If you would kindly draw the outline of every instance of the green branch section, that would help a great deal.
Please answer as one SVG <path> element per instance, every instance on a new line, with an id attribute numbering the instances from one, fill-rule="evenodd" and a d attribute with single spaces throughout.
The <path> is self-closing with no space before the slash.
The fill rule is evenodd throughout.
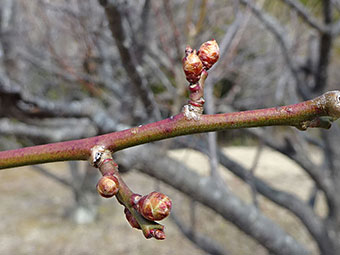
<path id="1" fill-rule="evenodd" d="M 13 150 L 0 152 L 0 169 L 50 162 L 72 160 L 87 160 L 90 156 L 92 148 L 97 145 L 101 146 L 113 152 L 137 145 L 178 136 L 198 133 L 232 129 L 267 126 L 282 125 L 293 126 L 303 130 L 309 127 L 329 128 L 331 122 L 340 117 L 340 91 L 330 91 L 317 98 L 296 104 L 271 108 L 239 112 L 210 115 L 202 115 L 199 120 L 188 120 L 182 113 L 160 121 L 137 127 L 96 137 L 29 147 Z"/>

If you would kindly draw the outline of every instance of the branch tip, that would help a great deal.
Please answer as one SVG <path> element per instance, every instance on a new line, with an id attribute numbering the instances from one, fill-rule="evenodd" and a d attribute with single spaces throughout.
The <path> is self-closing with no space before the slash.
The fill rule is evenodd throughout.
<path id="1" fill-rule="evenodd" d="M 340 91 L 336 90 L 332 91 L 330 91 L 325 93 L 320 97 L 319 98 L 320 101 L 323 102 L 326 108 L 328 115 L 329 116 L 333 118 L 333 121 L 338 119 L 339 117 L 340 119 Z"/>

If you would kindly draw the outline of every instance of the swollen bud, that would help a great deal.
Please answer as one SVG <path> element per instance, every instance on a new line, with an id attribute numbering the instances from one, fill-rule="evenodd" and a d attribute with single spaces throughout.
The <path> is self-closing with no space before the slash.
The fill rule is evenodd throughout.
<path id="1" fill-rule="evenodd" d="M 106 198 L 109 198 L 117 194 L 119 190 L 119 183 L 118 179 L 115 176 L 109 175 L 105 176 L 104 176 L 98 181 L 97 186 L 97 190 L 100 195 Z"/>
<path id="2" fill-rule="evenodd" d="M 155 229 L 151 231 L 151 234 L 155 239 L 160 240 L 164 240 L 166 237 L 164 231 L 159 229 Z"/>
<path id="3" fill-rule="evenodd" d="M 132 228 L 141 229 L 141 228 L 136 219 L 126 207 L 124 210 L 124 211 L 127 221 L 128 221 Z"/>
<path id="4" fill-rule="evenodd" d="M 219 47 L 216 41 L 217 40 L 211 40 L 206 42 L 201 45 L 198 52 L 198 56 L 202 62 L 206 70 L 208 70 L 218 61 L 219 57 Z"/>
<path id="5" fill-rule="evenodd" d="M 185 51 L 186 55 L 183 59 L 183 69 L 185 73 L 186 77 L 187 80 L 192 84 L 196 83 L 199 81 L 201 74 L 203 70 L 203 64 L 202 62 L 196 53 L 196 50 L 192 50 L 189 46 L 187 46 Z"/>
<path id="6" fill-rule="evenodd" d="M 143 217 L 151 221 L 158 221 L 163 219 L 167 217 L 170 213 L 172 205 L 171 199 L 165 195 L 161 193 L 157 192 L 151 192 L 151 193 L 141 198 L 138 203 L 138 210 Z"/>
<path id="7" fill-rule="evenodd" d="M 144 232 L 144 236 L 148 239 L 153 237 L 154 238 L 158 240 L 164 240 L 166 237 L 164 231 L 164 229 L 151 229 L 151 230 Z"/>

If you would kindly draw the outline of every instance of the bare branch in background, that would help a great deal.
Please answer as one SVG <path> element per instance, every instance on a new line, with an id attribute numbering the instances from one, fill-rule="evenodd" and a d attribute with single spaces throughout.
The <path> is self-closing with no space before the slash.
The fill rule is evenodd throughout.
<path id="1" fill-rule="evenodd" d="M 328 66 L 330 61 L 331 49 L 332 51 L 333 36 L 329 33 L 322 33 L 320 38 L 319 53 L 317 66 L 315 72 L 315 84 L 313 90 L 314 92 L 318 93 L 322 92 L 327 85 L 328 71 Z M 329 27 L 333 21 L 332 6 L 330 0 L 322 0 L 323 8 L 323 12 L 324 24 Z"/>
<path id="2" fill-rule="evenodd" d="M 230 221 L 247 234 L 254 237 L 265 247 L 276 254 L 309 254 L 306 248 L 296 241 L 273 222 L 260 213 L 254 206 L 247 205 L 237 197 L 226 189 L 215 183 L 214 179 L 207 177 L 202 177 L 190 170 L 180 163 L 163 155 L 159 155 L 159 150 L 148 145 L 141 148 L 135 147 L 118 154 L 117 161 L 126 168 L 130 169 L 134 168 L 159 179 L 188 195 L 199 202 L 214 210 L 226 219 Z M 145 155 L 152 155 L 154 159 L 146 158 Z"/>
<path id="3" fill-rule="evenodd" d="M 256 186 L 254 182 L 255 171 L 258 165 L 262 151 L 263 151 L 263 143 L 260 139 L 258 146 L 257 147 L 256 153 L 253 160 L 252 165 L 248 171 L 249 171 L 249 184 L 251 188 L 253 201 L 254 206 L 258 208 L 258 204 L 257 191 Z"/>
<path id="4" fill-rule="evenodd" d="M 235 175 L 250 185 L 251 182 L 256 189 L 256 191 L 273 202 L 289 210 L 300 219 L 311 234 L 315 238 L 322 248 L 323 250 L 327 250 L 329 246 L 327 240 L 324 240 L 325 231 L 326 231 L 322 225 L 323 223 L 321 219 L 315 214 L 311 208 L 307 207 L 305 202 L 301 200 L 292 194 L 288 192 L 282 191 L 275 189 L 268 184 L 262 180 L 255 176 L 250 176 L 248 170 L 235 161 L 230 158 L 226 155 L 220 150 L 218 152 L 220 160 L 221 165 L 222 165 Z M 209 153 L 208 152 L 208 146 L 201 141 L 191 142 L 182 141 L 179 143 L 183 143 L 189 147 L 198 150 L 205 154 Z"/>
<path id="5" fill-rule="evenodd" d="M 198 247 L 209 254 L 218 255 L 223 255 L 230 254 L 226 251 L 212 239 L 208 237 L 205 235 L 193 231 L 190 227 L 186 226 L 185 222 L 181 221 L 178 215 L 174 212 L 172 212 L 171 217 L 171 218 L 175 223 L 180 230 L 186 237 L 187 238 Z"/>
<path id="6" fill-rule="evenodd" d="M 43 175 L 51 179 L 56 181 L 61 184 L 67 187 L 72 187 L 73 185 L 73 183 L 71 183 L 65 179 L 62 178 L 49 171 L 43 167 L 39 165 L 33 165 L 32 168 L 34 171 L 38 172 Z"/>
<path id="7" fill-rule="evenodd" d="M 266 138 L 265 134 L 257 130 L 248 130 L 246 131 L 257 137 L 263 139 L 264 143 L 269 147 L 285 155 L 289 158 L 293 160 L 306 171 L 306 172 L 315 182 L 319 189 L 320 189 L 324 192 L 327 199 L 330 207 L 335 207 L 336 195 L 335 197 L 334 189 L 335 189 L 334 185 L 326 171 L 320 171 L 318 166 L 314 165 L 306 156 L 303 152 L 295 153 L 283 146 L 280 146 L 276 143 L 267 138 Z"/>
<path id="8" fill-rule="evenodd" d="M 97 132 L 96 130 L 86 118 L 81 120 L 77 119 L 69 119 L 67 124 L 62 127 L 55 127 L 47 126 L 43 127 L 40 125 L 36 125 L 21 123 L 14 122 L 2 117 L 0 121 L 0 132 L 4 135 L 14 135 L 20 137 L 27 137 L 33 140 L 40 141 L 37 143 L 43 143 L 56 142 L 60 141 L 65 140 L 77 139 L 95 135 Z"/>
<path id="9" fill-rule="evenodd" d="M 221 41 L 220 54 L 222 60 L 225 56 L 240 26 L 244 16 L 242 12 L 237 8 L 236 17 L 234 21 L 228 29 L 223 37 Z M 216 180 L 220 179 L 217 170 L 219 163 L 217 152 L 217 135 L 215 132 L 207 133 L 208 138 L 210 163 L 211 174 Z M 206 114 L 215 114 L 215 98 L 213 94 L 215 82 L 217 77 L 212 75 L 214 77 L 209 77 L 206 83 L 205 93 L 206 101 Z M 212 66 L 212 70 L 214 70 L 216 66 Z"/>
<path id="10" fill-rule="evenodd" d="M 286 33 L 284 29 L 280 24 L 274 17 L 263 11 L 251 1 L 245 0 L 239 0 L 241 4 L 249 7 L 249 8 L 254 14 L 273 35 L 280 45 L 281 47 L 282 53 L 286 63 L 290 70 L 290 71 L 294 78 L 296 83 L 296 87 L 299 92 L 304 99 L 307 99 L 312 97 L 311 93 L 310 93 L 301 80 L 298 73 L 295 61 L 294 61 L 289 49 L 290 49 L 290 44 L 287 38 Z"/>
<path id="11" fill-rule="evenodd" d="M 315 19 L 312 14 L 310 14 L 306 8 L 298 1 L 294 0 L 280 0 L 282 1 L 292 8 L 295 12 L 296 11 L 299 16 L 308 24 L 319 32 L 322 33 L 328 33 L 327 26 L 328 25 L 320 24 L 318 20 Z"/>
<path id="12" fill-rule="evenodd" d="M 125 69 L 128 76 L 131 80 L 136 98 L 140 98 L 143 102 L 145 109 L 149 115 L 154 117 L 156 119 L 160 119 L 161 117 L 158 106 L 156 105 L 154 97 L 152 92 L 148 88 L 147 82 L 143 76 L 142 72 L 139 69 L 140 64 L 136 62 L 135 53 L 131 51 L 131 47 L 130 46 L 124 30 L 123 24 L 123 18 L 116 3 L 111 3 L 111 1 L 103 1 L 103 6 L 109 22 L 109 26 L 118 48 L 122 63 Z"/>

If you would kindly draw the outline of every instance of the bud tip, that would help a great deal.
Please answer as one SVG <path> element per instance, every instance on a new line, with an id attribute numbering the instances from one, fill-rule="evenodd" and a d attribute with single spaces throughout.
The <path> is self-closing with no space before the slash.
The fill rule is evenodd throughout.
<path id="1" fill-rule="evenodd" d="M 198 55 L 204 66 L 206 70 L 208 70 L 218 61 L 219 57 L 219 47 L 215 39 L 213 39 L 211 40 L 206 42 L 201 45 L 199 51 L 198 50 Z"/>
<path id="2" fill-rule="evenodd" d="M 119 183 L 118 179 L 114 176 L 110 175 L 106 176 L 104 176 L 98 181 L 97 188 L 98 193 L 102 196 L 106 198 L 109 198 L 117 194 L 119 190 Z"/>
<path id="3" fill-rule="evenodd" d="M 141 198 L 138 203 L 138 210 L 144 218 L 145 218 L 151 221 L 157 221 L 162 220 L 167 217 L 170 213 L 172 205 L 172 203 L 171 199 L 167 196 L 161 193 L 157 192 L 151 192 L 151 193 Z"/>

